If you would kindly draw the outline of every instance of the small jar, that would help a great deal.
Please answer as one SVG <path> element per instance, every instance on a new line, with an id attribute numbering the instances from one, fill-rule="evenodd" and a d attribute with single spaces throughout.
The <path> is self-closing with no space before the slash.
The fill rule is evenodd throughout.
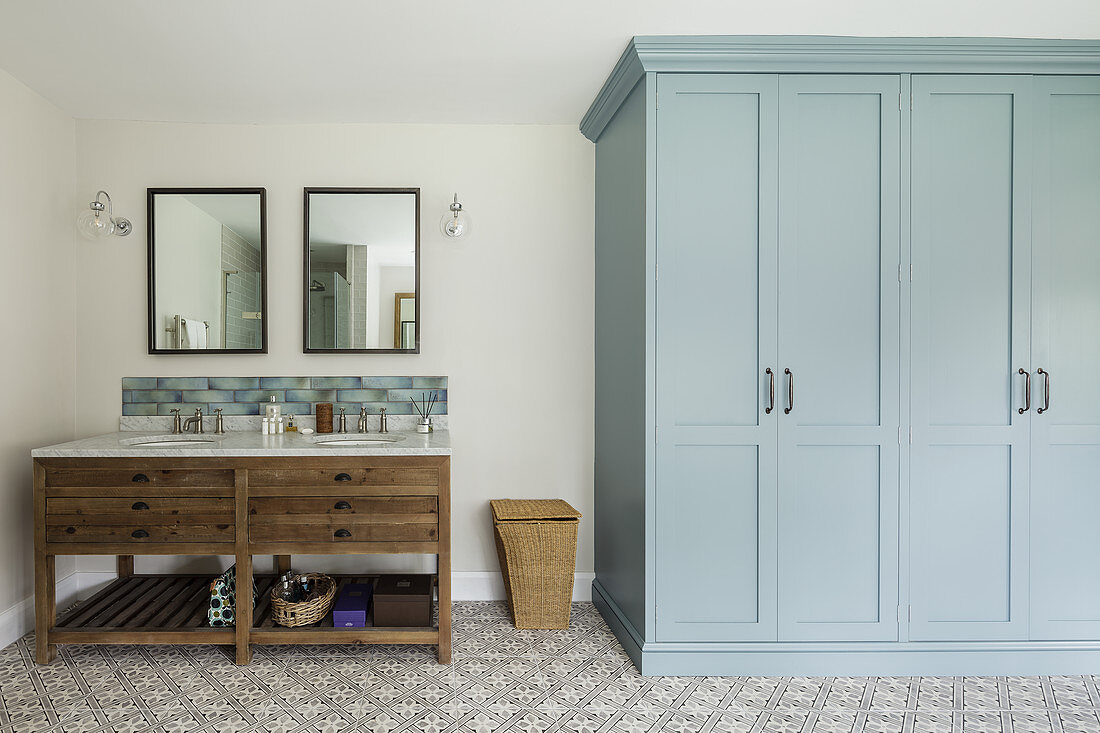
<path id="1" fill-rule="evenodd" d="M 333 403 L 319 403 L 315 406 L 316 424 L 316 432 L 319 434 L 333 433 Z"/>

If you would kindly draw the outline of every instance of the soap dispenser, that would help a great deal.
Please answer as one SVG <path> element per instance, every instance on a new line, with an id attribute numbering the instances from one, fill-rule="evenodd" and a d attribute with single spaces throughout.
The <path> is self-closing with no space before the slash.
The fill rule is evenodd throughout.
<path id="1" fill-rule="evenodd" d="M 266 411 L 265 415 L 273 426 L 276 424 L 281 416 L 281 405 L 277 403 L 275 395 L 271 395 L 269 403 L 266 406 Z"/>

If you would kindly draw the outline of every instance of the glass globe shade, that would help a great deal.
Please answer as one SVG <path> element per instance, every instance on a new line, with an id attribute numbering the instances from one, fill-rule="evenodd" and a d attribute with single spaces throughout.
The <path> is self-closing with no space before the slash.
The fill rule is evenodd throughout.
<path id="1" fill-rule="evenodd" d="M 89 208 L 84 210 L 77 216 L 77 227 L 82 236 L 91 240 L 101 239 L 110 236 L 116 227 L 106 211 L 96 211 Z"/>
<path id="2" fill-rule="evenodd" d="M 471 229 L 471 221 L 469 215 L 463 211 L 456 212 L 448 212 L 441 217 L 440 224 L 441 233 L 450 238 L 458 238 L 470 233 Z"/>

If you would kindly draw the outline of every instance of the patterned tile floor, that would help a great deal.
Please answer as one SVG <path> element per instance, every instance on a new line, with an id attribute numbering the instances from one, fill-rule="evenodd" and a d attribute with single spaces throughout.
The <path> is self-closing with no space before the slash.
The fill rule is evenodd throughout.
<path id="1" fill-rule="evenodd" d="M 62 646 L 60 660 L 44 668 L 33 665 L 33 635 L 0 651 L 0 731 L 155 731 L 159 733 L 246 731 L 445 731 L 496 732 L 713 731 L 723 733 L 869 732 L 1100 733 L 1100 677 L 886 678 L 640 677 L 591 604 L 575 604 L 571 628 L 566 631 L 519 631 L 510 626 L 503 603 L 455 603 L 455 663 L 437 665 L 431 647 L 393 646 L 257 647 L 252 666 L 236 667 L 228 650 L 215 647 Z"/>

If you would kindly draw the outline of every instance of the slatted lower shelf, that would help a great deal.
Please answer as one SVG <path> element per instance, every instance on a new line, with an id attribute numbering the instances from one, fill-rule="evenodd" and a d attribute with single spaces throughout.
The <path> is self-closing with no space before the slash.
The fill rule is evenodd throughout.
<path id="1" fill-rule="evenodd" d="M 102 590 L 64 615 L 50 631 L 50 643 L 127 644 L 235 644 L 235 628 L 211 628 L 207 622 L 212 575 L 135 575 L 115 580 Z M 276 580 L 275 575 L 255 575 L 257 600 L 254 612 L 254 624 L 248 638 L 251 644 L 377 644 L 388 643 L 433 644 L 439 642 L 437 627 L 374 627 L 372 616 L 367 618 L 367 626 L 359 628 L 333 627 L 331 613 L 315 625 L 290 628 L 275 625 L 271 617 L 270 591 Z M 349 583 L 374 583 L 378 575 L 334 575 L 338 589 Z"/>

